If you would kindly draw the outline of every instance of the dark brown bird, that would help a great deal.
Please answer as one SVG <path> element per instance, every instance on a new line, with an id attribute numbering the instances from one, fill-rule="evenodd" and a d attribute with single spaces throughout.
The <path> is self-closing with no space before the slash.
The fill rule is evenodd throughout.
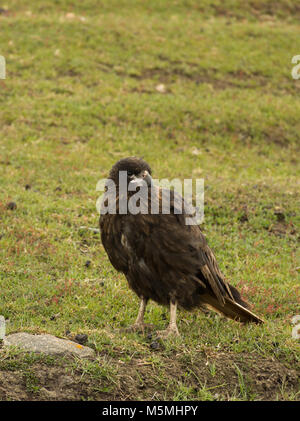
<path id="1" fill-rule="evenodd" d="M 217 264 L 215 257 L 198 225 L 186 225 L 185 219 L 189 212 L 177 213 L 177 209 L 183 202 L 183 198 L 173 191 L 153 186 L 150 167 L 142 158 L 130 157 L 119 160 L 109 172 L 108 183 L 115 182 L 116 190 L 107 188 L 103 199 L 100 220 L 101 240 L 110 260 L 115 269 L 125 274 L 130 287 L 141 299 L 140 309 L 132 330 L 144 330 L 144 313 L 149 298 L 162 305 L 170 305 L 170 323 L 166 330 L 159 332 L 159 336 L 165 337 L 171 334 L 179 335 L 176 323 L 176 315 L 177 305 L 188 310 L 199 307 L 212 309 L 227 317 L 244 323 L 249 322 L 262 323 L 262 320 L 248 309 L 248 305 L 241 297 L 237 289 L 227 283 Z M 139 200 L 140 211 L 135 214 L 124 211 L 124 202 L 127 206 L 136 191 L 127 191 L 137 186 L 144 191 Z M 162 213 L 162 199 L 166 194 L 170 196 L 170 214 Z M 126 195 L 120 185 L 119 174 L 125 174 Z M 159 203 L 158 213 L 150 212 Z M 113 212 L 107 210 L 109 204 Z"/>

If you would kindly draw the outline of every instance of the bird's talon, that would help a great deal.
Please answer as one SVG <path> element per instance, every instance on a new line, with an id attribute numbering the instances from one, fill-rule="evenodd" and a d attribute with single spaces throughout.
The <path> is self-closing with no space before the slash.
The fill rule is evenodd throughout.
<path id="1" fill-rule="evenodd" d="M 148 331 L 153 330 L 154 326 L 152 324 L 138 323 L 139 324 L 134 323 L 134 324 L 124 329 L 123 330 L 130 333 L 130 332 L 134 332 L 143 333 L 146 331 Z"/>
<path id="2" fill-rule="evenodd" d="M 173 327 L 173 328 L 168 327 L 167 329 L 158 331 L 156 333 L 157 338 L 164 339 L 171 337 L 171 336 L 176 337 L 176 336 L 179 337 L 180 335 L 178 330 L 177 327 Z"/>

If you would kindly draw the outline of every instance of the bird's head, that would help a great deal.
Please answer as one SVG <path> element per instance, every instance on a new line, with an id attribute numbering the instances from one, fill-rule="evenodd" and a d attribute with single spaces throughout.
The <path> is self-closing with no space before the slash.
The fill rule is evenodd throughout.
<path id="1" fill-rule="evenodd" d="M 147 186 L 150 186 L 152 182 L 151 173 L 151 169 L 149 165 L 142 158 L 136 157 L 128 157 L 120 160 L 115 163 L 111 170 L 109 174 L 109 179 L 113 180 L 116 186 L 118 187 L 120 182 L 120 176 L 126 176 L 127 186 L 134 189 L 143 185 L 147 184 Z"/>

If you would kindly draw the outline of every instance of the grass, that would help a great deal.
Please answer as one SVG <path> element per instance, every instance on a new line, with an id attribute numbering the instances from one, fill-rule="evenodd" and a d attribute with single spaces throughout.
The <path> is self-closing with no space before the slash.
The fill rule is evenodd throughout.
<path id="1" fill-rule="evenodd" d="M 290 319 L 299 313 L 299 105 L 300 82 L 291 78 L 292 56 L 299 54 L 298 30 L 299 6 L 287 0 L 242 2 L 224 1 L 145 2 L 95 1 L 74 2 L 70 0 L 36 2 L 11 0 L 7 13 L 0 14 L 0 54 L 6 58 L 6 80 L 0 82 L 0 312 L 9 320 L 8 331 L 46 332 L 65 338 L 67 329 L 73 334 L 86 333 L 98 356 L 95 362 L 73 362 L 73 369 L 81 372 L 79 379 L 89 378 L 94 387 L 83 398 L 204 400 L 299 399 L 298 386 L 286 380 L 286 369 L 299 371 L 299 342 L 292 338 Z M 156 178 L 205 178 L 205 218 L 203 229 L 224 273 L 266 321 L 264 326 L 242 326 L 210 314 L 179 312 L 180 338 L 153 349 L 148 337 L 121 333 L 117 330 L 132 323 L 137 314 L 138 298 L 128 289 L 124 276 L 115 272 L 107 258 L 98 235 L 81 227 L 98 227 L 98 216 L 95 205 L 99 194 L 96 190 L 98 180 L 105 177 L 115 160 L 130 155 L 142 156 L 150 163 Z M 167 322 L 168 310 L 150 302 L 145 319 L 163 329 Z M 252 357 L 257 359 L 260 372 L 276 370 L 281 380 L 264 391 L 253 367 Z M 25 376 L 27 392 L 39 396 L 40 387 L 31 366 L 37 362 L 27 362 Z M 13 354 L 9 358 L 18 373 L 20 356 Z M 10 200 L 18 204 L 15 210 L 6 209 Z M 156 89 L 158 84 L 164 84 L 165 94 Z M 226 360 L 227 354 L 232 356 L 232 362 Z"/>

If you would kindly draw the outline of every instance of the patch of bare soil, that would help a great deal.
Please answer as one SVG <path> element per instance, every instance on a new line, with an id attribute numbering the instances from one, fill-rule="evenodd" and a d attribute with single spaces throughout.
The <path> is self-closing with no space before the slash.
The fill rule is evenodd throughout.
<path id="1" fill-rule="evenodd" d="M 83 379 L 80 373 L 68 373 L 64 367 L 60 365 L 56 366 L 51 366 L 41 363 L 34 363 L 29 370 L 22 371 L 0 371 L 0 400 L 27 401 L 49 401 L 72 400 L 85 400 L 91 397 L 97 400 L 106 400 L 106 395 L 99 392 L 93 395 L 92 383 L 90 379 Z"/>
<path id="2" fill-rule="evenodd" d="M 268 76 L 260 72 L 251 72 L 243 70 L 231 71 L 226 74 L 219 74 L 216 68 L 203 69 L 197 63 L 186 61 L 173 60 L 166 56 L 162 55 L 157 55 L 162 64 L 156 66 L 128 72 L 124 67 L 105 62 L 98 62 L 98 67 L 100 72 L 109 73 L 114 73 L 121 77 L 135 79 L 141 83 L 137 87 L 131 88 L 130 92 L 135 92 L 141 94 L 152 94 L 156 91 L 147 86 L 142 83 L 146 80 L 151 80 L 157 83 L 163 83 L 169 85 L 165 93 L 172 93 L 170 85 L 176 81 L 192 82 L 198 85 L 205 84 L 209 85 L 211 89 L 216 91 L 223 90 L 230 88 L 245 89 L 255 89 L 259 88 L 262 92 L 268 92 L 272 89 L 273 94 L 277 94 L 288 93 L 292 95 L 297 95 L 300 88 L 297 84 L 291 84 L 289 78 L 283 83 L 277 86 L 270 87 L 271 80 Z M 284 143 L 283 136 L 278 131 L 273 134 L 266 134 L 267 137 L 275 137 L 278 143 Z"/>
<path id="3" fill-rule="evenodd" d="M 275 216 L 277 217 L 277 221 L 269 226 L 268 231 L 269 229 L 269 232 L 278 236 L 282 237 L 286 235 L 293 236 L 295 236 L 297 233 L 296 229 L 294 225 L 290 220 L 290 222 L 286 222 L 284 213 L 281 209 L 277 208 L 276 208 L 274 212 Z"/>
<path id="4" fill-rule="evenodd" d="M 222 90 L 230 87 L 245 88 L 249 88 L 249 89 L 263 86 L 267 84 L 267 79 L 261 75 L 247 75 L 242 72 L 229 74 L 227 78 L 216 77 L 214 73 L 214 69 L 210 69 L 210 72 L 198 68 L 189 63 L 188 68 L 184 68 L 181 66 L 177 66 L 173 67 L 173 62 L 171 62 L 170 67 L 158 67 L 143 69 L 140 73 L 129 76 L 138 80 L 151 79 L 157 80 L 163 83 L 172 83 L 178 79 L 194 81 L 197 84 L 201 84 L 205 83 L 211 85 L 213 89 Z"/>
<path id="5" fill-rule="evenodd" d="M 207 387 L 216 386 L 225 383 L 224 389 L 220 388 L 216 389 L 218 394 L 230 397 L 236 391 L 235 395 L 242 395 L 260 400 L 268 400 L 283 399 L 282 392 L 298 392 L 299 374 L 296 369 L 289 368 L 273 357 L 269 358 L 265 358 L 257 354 L 253 354 L 243 353 L 239 354 L 220 352 L 206 352 L 207 361 L 215 364 L 215 375 L 209 377 L 207 369 L 199 366 L 196 371 L 197 377 L 207 378 Z"/>
<path id="6" fill-rule="evenodd" d="M 97 400 L 101 401 L 122 400 L 172 400 L 179 384 L 183 384 L 190 391 L 187 399 L 197 399 L 197 392 L 205 387 L 216 400 L 244 399 L 267 400 L 284 400 L 286 396 L 293 396 L 298 392 L 299 370 L 286 366 L 274 358 L 267 359 L 257 354 L 238 354 L 215 351 L 200 351 L 198 356 L 191 363 L 183 362 L 181 356 L 177 355 L 166 358 L 161 355 L 162 363 L 159 368 L 147 360 L 136 358 L 127 363 L 115 359 L 110 361 L 116 370 L 108 384 L 108 378 L 96 377 L 78 368 L 72 368 L 72 361 L 57 359 L 57 364 L 49 365 L 40 361 L 33 363 L 25 369 L 12 365 L 7 369 L 0 370 L 0 400 L 60 401 L 65 400 Z M 300 400 L 299 393 L 295 399 Z"/>
<path id="7" fill-rule="evenodd" d="M 283 222 L 277 222 L 279 223 L 272 224 L 269 228 L 269 232 L 276 235 L 280 237 L 282 237 L 286 235 L 294 235 L 297 233 L 294 227 L 287 223 Z"/>

